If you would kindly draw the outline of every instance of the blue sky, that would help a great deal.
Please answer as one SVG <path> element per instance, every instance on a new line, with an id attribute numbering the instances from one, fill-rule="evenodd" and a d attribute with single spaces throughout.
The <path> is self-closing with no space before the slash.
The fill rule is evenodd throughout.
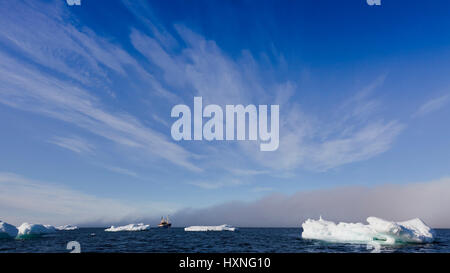
<path id="1" fill-rule="evenodd" d="M 69 6 L 63 1 L 5 1 L 0 4 L 0 188 L 0 217 L 11 222 L 30 221 L 55 223 L 112 222 L 171 214 L 185 208 L 203 208 L 233 201 L 254 201 L 267 196 L 350 186 L 408 185 L 412 183 L 438 180 L 448 176 L 450 97 L 449 74 L 450 70 L 449 1 L 382 1 L 382 6 L 368 6 L 364 0 L 339 1 L 107 1 L 82 0 L 81 6 Z M 261 152 L 256 142 L 175 142 L 170 135 L 170 126 L 176 120 L 169 116 L 173 106 L 180 103 L 192 106 L 194 96 L 202 96 L 205 104 L 280 104 L 280 148 L 274 152 Z"/>

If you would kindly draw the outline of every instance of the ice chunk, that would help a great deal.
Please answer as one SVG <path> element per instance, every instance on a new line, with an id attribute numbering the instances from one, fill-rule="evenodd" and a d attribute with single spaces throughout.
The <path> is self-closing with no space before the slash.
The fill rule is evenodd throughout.
<path id="1" fill-rule="evenodd" d="M 36 237 L 45 234 L 53 233 L 56 232 L 56 228 L 50 225 L 32 224 L 27 223 L 23 223 L 20 227 L 19 225 L 17 237 L 20 238 Z"/>
<path id="2" fill-rule="evenodd" d="M 368 217 L 367 221 L 372 228 L 378 233 L 395 238 L 396 242 L 415 243 L 425 243 L 432 242 L 435 236 L 434 231 L 418 218 L 402 222 L 392 222 L 386 221 L 382 219 L 374 217 Z"/>
<path id="3" fill-rule="evenodd" d="M 75 230 L 79 228 L 77 226 L 67 225 L 62 225 L 64 226 L 60 226 L 56 227 L 57 230 L 61 230 L 66 231 Z"/>
<path id="4" fill-rule="evenodd" d="M 131 224 L 123 226 L 119 226 L 119 227 L 112 226 L 109 228 L 108 228 L 104 230 L 110 232 L 127 231 L 142 231 L 150 229 L 150 225 L 146 225 L 142 223 L 137 223 L 139 224 Z"/>
<path id="5" fill-rule="evenodd" d="M 309 239 L 313 239 L 332 242 L 357 243 L 369 243 L 374 242 L 380 244 L 411 243 L 426 243 L 434 241 L 434 231 L 418 218 L 403 222 L 391 222 L 375 217 L 368 217 L 366 221 L 370 224 L 354 223 L 342 223 L 335 224 L 334 222 L 323 220 L 321 217 L 319 220 L 307 219 L 302 225 L 303 230 L 302 234 L 302 238 Z"/>
<path id="6" fill-rule="evenodd" d="M 213 226 L 193 226 L 187 227 L 183 230 L 188 231 L 234 231 L 238 229 L 229 225 L 223 224 L 225 225 Z"/>
<path id="7" fill-rule="evenodd" d="M 0 238 L 14 238 L 16 237 L 18 233 L 18 229 L 14 226 L 5 222 L 0 221 Z"/>
<path id="8" fill-rule="evenodd" d="M 373 236 L 372 230 L 366 225 L 359 223 L 343 223 L 335 224 L 334 222 L 323 220 L 321 217 L 319 220 L 315 220 L 309 219 L 301 225 L 303 229 L 302 237 L 306 239 L 314 239 L 333 242 L 364 242 L 372 240 Z"/>

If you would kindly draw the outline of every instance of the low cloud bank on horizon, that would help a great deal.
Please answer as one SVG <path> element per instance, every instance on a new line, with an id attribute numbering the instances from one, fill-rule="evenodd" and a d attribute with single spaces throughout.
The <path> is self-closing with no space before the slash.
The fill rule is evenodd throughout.
<path id="1" fill-rule="evenodd" d="M 326 219 L 335 221 L 362 222 L 369 216 L 375 216 L 389 220 L 400 221 L 418 217 L 434 228 L 450 227 L 450 198 L 450 178 L 446 177 L 438 180 L 404 185 L 383 185 L 372 187 L 351 186 L 298 192 L 291 195 L 271 194 L 259 200 L 249 202 L 235 201 L 200 209 L 170 209 L 174 226 L 230 224 L 243 227 L 299 227 L 304 220 L 321 216 Z M 134 222 L 144 222 L 155 226 L 159 218 L 159 214 L 171 207 L 166 204 L 156 204 L 156 210 L 154 204 L 128 204 L 115 200 L 90 196 L 74 190 L 24 178 L 10 173 L 0 173 L 0 210 L 1 220 L 15 224 L 19 224 L 25 221 L 46 224 L 78 224 L 82 226 L 105 226 L 111 224 L 126 224 Z"/>
<path id="2" fill-rule="evenodd" d="M 434 228 L 450 228 L 450 198 L 450 178 L 446 177 L 441 179 L 429 182 L 415 183 L 404 185 L 385 184 L 373 187 L 351 186 L 298 192 L 292 195 L 272 194 L 253 202 L 232 202 L 202 209 L 188 209 L 177 212 L 172 218 L 178 222 L 187 225 L 202 224 L 213 225 L 225 223 L 245 227 L 300 227 L 303 221 L 309 218 L 317 218 L 321 216 L 325 219 L 337 222 L 365 222 L 368 216 L 374 216 L 393 221 L 402 221 L 418 217 Z"/>

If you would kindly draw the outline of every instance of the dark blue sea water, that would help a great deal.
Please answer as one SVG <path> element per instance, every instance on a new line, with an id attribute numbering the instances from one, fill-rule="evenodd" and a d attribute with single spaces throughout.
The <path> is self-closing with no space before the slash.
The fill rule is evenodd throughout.
<path id="1" fill-rule="evenodd" d="M 342 244 L 328 243 L 301 239 L 301 228 L 242 228 L 235 232 L 185 232 L 183 228 L 155 229 L 139 232 L 105 232 L 103 228 L 82 228 L 74 231 L 60 231 L 37 238 L 19 240 L 15 239 L 0 239 L 0 252 L 70 252 L 66 248 L 68 241 L 76 241 L 80 243 L 82 252 L 202 252 L 285 252 L 369 252 L 373 249 L 368 249 L 367 245 Z M 450 252 L 450 229 L 436 229 L 437 241 L 429 244 L 415 244 L 388 246 L 381 246 L 381 252 Z"/>

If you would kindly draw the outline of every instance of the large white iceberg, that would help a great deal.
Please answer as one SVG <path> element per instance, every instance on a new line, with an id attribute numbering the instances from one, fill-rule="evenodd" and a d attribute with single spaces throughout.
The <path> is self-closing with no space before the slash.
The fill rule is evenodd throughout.
<path id="1" fill-rule="evenodd" d="M 225 225 L 213 226 L 193 226 L 187 227 L 183 230 L 188 231 L 235 231 L 237 228 L 234 227 L 229 225 L 223 224 Z"/>
<path id="2" fill-rule="evenodd" d="M 119 226 L 119 227 L 112 226 L 109 228 L 105 229 L 105 231 L 109 232 L 128 231 L 142 231 L 150 229 L 150 225 L 146 225 L 142 223 L 138 223 L 140 224 L 131 224 L 123 226 Z"/>
<path id="3" fill-rule="evenodd" d="M 59 226 L 55 228 L 58 230 L 67 231 L 79 229 L 78 228 L 77 226 L 67 225 L 62 225 L 64 226 Z"/>
<path id="4" fill-rule="evenodd" d="M 358 243 L 371 243 L 384 244 L 407 243 L 426 243 L 434 241 L 435 236 L 434 231 L 418 218 L 402 222 L 394 222 L 388 221 L 375 217 L 368 217 L 366 221 L 370 224 L 354 223 L 342 223 L 335 224 L 334 222 L 323 220 L 321 217 L 319 220 L 307 219 L 302 225 L 303 230 L 302 234 L 302 238 L 309 239 L 313 239 L 331 242 Z"/>
<path id="5" fill-rule="evenodd" d="M 18 229 L 14 226 L 5 222 L 0 221 L 0 238 L 14 238 L 16 237 L 18 233 Z"/>
<path id="6" fill-rule="evenodd" d="M 47 234 L 56 232 L 56 228 L 50 225 L 32 224 L 27 223 L 23 223 L 20 227 L 19 225 L 17 237 L 19 238 L 23 238 L 40 236 L 44 234 Z"/>

